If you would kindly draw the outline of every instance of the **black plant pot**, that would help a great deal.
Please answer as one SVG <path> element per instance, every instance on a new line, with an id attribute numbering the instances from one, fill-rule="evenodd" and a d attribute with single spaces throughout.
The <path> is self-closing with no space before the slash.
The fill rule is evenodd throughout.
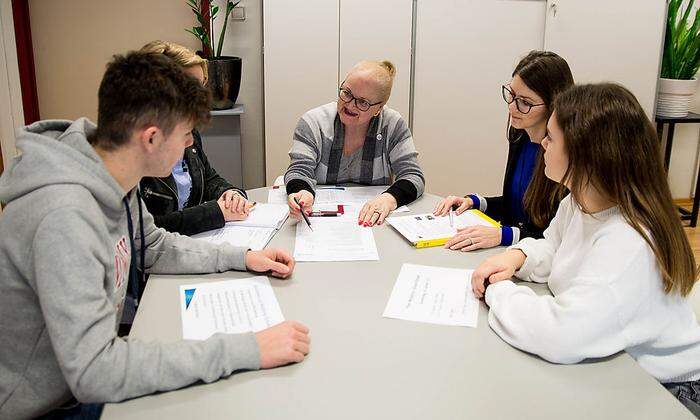
<path id="1" fill-rule="evenodd" d="M 240 57 L 223 56 L 216 58 L 212 58 L 208 60 L 208 84 L 213 96 L 213 110 L 222 110 L 232 108 L 236 102 L 240 89 L 242 65 L 242 61 Z"/>

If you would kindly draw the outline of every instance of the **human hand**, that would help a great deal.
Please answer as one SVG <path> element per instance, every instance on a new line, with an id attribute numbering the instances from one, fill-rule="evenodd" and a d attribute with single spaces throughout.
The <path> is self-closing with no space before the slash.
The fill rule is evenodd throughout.
<path id="1" fill-rule="evenodd" d="M 301 190 L 301 191 L 294 193 L 288 195 L 288 203 L 290 214 L 297 219 L 301 219 L 301 213 L 302 209 L 308 216 L 311 213 L 314 201 L 314 196 L 309 191 L 305 190 Z M 295 197 L 299 201 L 299 205 L 294 201 Z"/>
<path id="2" fill-rule="evenodd" d="M 511 278 L 517 270 L 521 268 L 525 261 L 526 256 L 520 249 L 510 249 L 504 252 L 488 258 L 483 262 L 473 271 L 472 278 L 472 288 L 476 297 L 483 298 L 486 288 L 484 282 L 487 281 L 491 284 Z"/>
<path id="3" fill-rule="evenodd" d="M 474 204 L 471 198 L 467 197 L 462 197 L 449 195 L 438 203 L 435 208 L 433 214 L 436 216 L 444 216 L 448 214 L 450 209 L 454 206 L 458 206 L 455 210 L 456 214 L 458 215 L 469 209 L 473 207 Z"/>
<path id="4" fill-rule="evenodd" d="M 235 190 L 226 190 L 220 197 L 217 202 L 224 218 L 225 222 L 243 220 L 247 218 L 254 203 L 249 202 Z"/>
<path id="5" fill-rule="evenodd" d="M 247 251 L 245 258 L 246 268 L 251 271 L 262 272 L 270 271 L 274 277 L 283 278 L 287 278 L 293 271 L 295 264 L 294 258 L 285 251 L 277 248 L 268 248 L 260 251 Z"/>
<path id="6" fill-rule="evenodd" d="M 479 225 L 458 229 L 458 233 L 454 236 L 445 244 L 445 248 L 453 250 L 460 250 L 464 252 L 479 249 L 495 247 L 501 244 L 501 227 L 485 226 Z"/>
<path id="7" fill-rule="evenodd" d="M 358 219 L 358 224 L 364 226 L 381 225 L 389 213 L 393 210 L 397 208 L 397 203 L 395 198 L 390 194 L 385 192 L 365 203 L 360 212 Z"/>
<path id="8" fill-rule="evenodd" d="M 301 323 L 294 321 L 285 321 L 281 323 L 254 334 L 259 347 L 260 357 L 260 368 L 263 369 L 273 368 L 291 363 L 300 363 L 310 351 L 310 340 L 308 335 L 309 329 Z"/>

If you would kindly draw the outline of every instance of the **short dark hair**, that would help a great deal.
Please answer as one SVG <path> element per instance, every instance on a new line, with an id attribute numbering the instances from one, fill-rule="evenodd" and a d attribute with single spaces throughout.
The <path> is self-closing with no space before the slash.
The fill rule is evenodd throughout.
<path id="1" fill-rule="evenodd" d="M 98 124 L 97 131 L 92 141 L 106 149 L 115 149 L 127 142 L 133 130 L 150 125 L 158 126 L 166 135 L 170 134 L 177 124 L 186 121 L 191 121 L 195 127 L 208 122 L 211 101 L 209 92 L 197 79 L 186 74 L 179 65 L 164 55 L 138 52 L 130 52 L 125 55 L 115 55 L 108 65 L 100 85 L 98 97 Z"/>

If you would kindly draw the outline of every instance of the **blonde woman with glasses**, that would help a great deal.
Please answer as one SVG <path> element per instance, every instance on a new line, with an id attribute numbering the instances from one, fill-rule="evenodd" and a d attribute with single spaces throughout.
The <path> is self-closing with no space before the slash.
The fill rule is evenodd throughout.
<path id="1" fill-rule="evenodd" d="M 298 122 L 289 154 L 291 162 L 284 176 L 287 191 L 290 213 L 297 218 L 301 217 L 301 211 L 310 214 L 315 196 L 315 185 L 323 184 L 357 183 L 367 185 L 387 185 L 387 190 L 362 206 L 357 223 L 366 227 L 382 224 L 389 213 L 398 207 L 410 203 L 423 194 L 425 183 L 423 173 L 419 165 L 412 135 L 405 121 L 399 113 L 387 107 L 396 69 L 390 61 L 362 61 L 352 68 L 338 89 L 338 100 L 313 109 L 304 114 Z"/>

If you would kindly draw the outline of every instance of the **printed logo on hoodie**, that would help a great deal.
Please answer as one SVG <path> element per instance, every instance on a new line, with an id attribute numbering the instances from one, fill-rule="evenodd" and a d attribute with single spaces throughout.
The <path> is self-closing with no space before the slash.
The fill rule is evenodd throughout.
<path id="1" fill-rule="evenodd" d="M 128 271 L 130 260 L 130 248 L 127 244 L 127 239 L 123 234 L 122 236 L 115 245 L 115 290 L 119 290 L 124 283 L 124 282 L 128 277 Z"/>

